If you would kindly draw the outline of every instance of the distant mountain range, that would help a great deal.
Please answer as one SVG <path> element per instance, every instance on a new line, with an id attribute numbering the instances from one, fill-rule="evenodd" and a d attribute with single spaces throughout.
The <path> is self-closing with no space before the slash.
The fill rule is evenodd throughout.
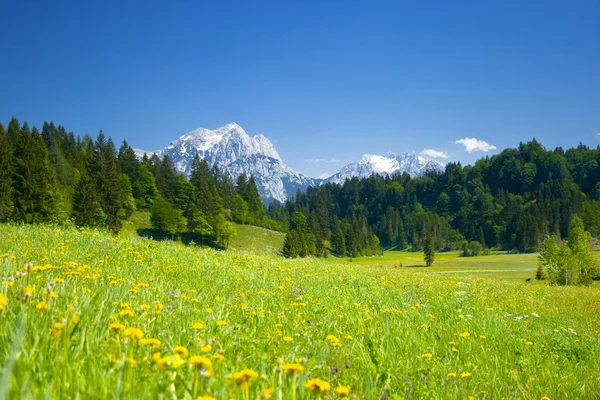
<path id="1" fill-rule="evenodd" d="M 442 170 L 446 167 L 443 163 L 411 153 L 405 153 L 397 155 L 383 156 L 366 154 L 357 162 L 346 165 L 337 173 L 325 179 L 311 178 L 285 165 L 271 141 L 263 135 L 249 136 L 242 127 L 233 122 L 215 130 L 200 128 L 190 132 L 173 141 L 163 149 L 152 152 L 136 149 L 137 156 L 141 158 L 145 154 L 157 154 L 160 158 L 165 154 L 171 158 L 177 170 L 189 176 L 193 160 L 196 155 L 207 160 L 210 165 L 217 165 L 219 170 L 235 179 L 242 173 L 254 176 L 260 193 L 265 202 L 276 200 L 283 202 L 295 195 L 298 189 L 305 191 L 307 187 L 329 182 L 342 183 L 347 179 L 355 176 L 361 178 L 377 174 L 381 175 L 407 172 L 413 176 L 421 176 L 426 170 Z"/>

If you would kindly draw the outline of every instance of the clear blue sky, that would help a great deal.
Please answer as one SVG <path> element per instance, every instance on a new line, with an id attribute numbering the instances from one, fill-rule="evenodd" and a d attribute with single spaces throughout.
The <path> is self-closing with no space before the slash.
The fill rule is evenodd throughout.
<path id="1" fill-rule="evenodd" d="M 52 120 L 77 134 L 96 133 L 101 128 L 118 143 L 125 137 L 133 146 L 151 150 L 165 146 L 171 140 L 197 127 L 216 128 L 234 120 L 250 134 L 263 133 L 272 140 L 287 164 L 313 176 L 336 170 L 367 152 L 377 154 L 428 149 L 446 152 L 452 160 L 468 162 L 535 137 L 547 147 L 600 144 L 600 119 L 600 1 L 364 1 L 202 1 L 198 0 L 128 1 L 28 1 L 6 0 L 0 2 L 0 53 L 4 57 L 0 66 L 0 120 L 6 125 L 11 116 L 39 126 L 45 120 Z M 497 147 L 497 151 L 468 153 L 454 141 L 467 137 L 480 139 Z"/>

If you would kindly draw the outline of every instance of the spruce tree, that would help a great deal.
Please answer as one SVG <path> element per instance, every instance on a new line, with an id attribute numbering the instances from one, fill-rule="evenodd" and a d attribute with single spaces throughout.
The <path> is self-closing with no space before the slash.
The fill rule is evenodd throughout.
<path id="1" fill-rule="evenodd" d="M 434 241 L 432 235 L 428 232 L 426 236 L 425 245 L 423 252 L 424 252 L 424 259 L 426 263 L 427 266 L 431 266 L 434 262 L 435 254 Z"/>
<path id="2" fill-rule="evenodd" d="M 106 222 L 106 216 L 98 200 L 95 183 L 84 170 L 75 188 L 72 207 L 72 219 L 76 226 L 101 227 L 105 226 Z"/>
<path id="3" fill-rule="evenodd" d="M 122 203 L 123 197 L 121 193 L 120 174 L 119 174 L 115 148 L 111 139 L 106 140 L 102 131 L 100 131 L 94 146 L 94 163 L 98 169 L 95 177 L 96 185 L 99 201 L 107 218 L 107 227 L 116 234 L 122 226 Z"/>
<path id="4" fill-rule="evenodd" d="M 25 122 L 15 137 L 14 150 L 12 157 L 13 163 L 13 220 L 28 223 L 35 223 L 48 221 L 55 217 L 55 189 L 53 172 L 50 168 L 48 161 L 48 153 L 45 143 L 35 127 L 31 132 Z"/>
<path id="5" fill-rule="evenodd" d="M 9 142 L 8 134 L 5 130 L 3 125 L 0 122 L 0 222 L 7 220 L 9 214 L 12 209 L 12 154 Z"/>

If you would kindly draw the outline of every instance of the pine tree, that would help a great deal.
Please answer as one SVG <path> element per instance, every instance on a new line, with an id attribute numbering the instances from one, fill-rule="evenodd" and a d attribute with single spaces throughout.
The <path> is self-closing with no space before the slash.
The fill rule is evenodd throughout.
<path id="1" fill-rule="evenodd" d="M 12 210 L 12 154 L 9 142 L 8 134 L 5 130 L 3 125 L 0 122 L 0 222 L 5 221 Z"/>
<path id="2" fill-rule="evenodd" d="M 426 263 L 427 266 L 431 266 L 434 262 L 435 254 L 434 241 L 432 235 L 428 232 L 426 236 L 425 245 L 423 252 L 424 252 L 424 259 Z"/>

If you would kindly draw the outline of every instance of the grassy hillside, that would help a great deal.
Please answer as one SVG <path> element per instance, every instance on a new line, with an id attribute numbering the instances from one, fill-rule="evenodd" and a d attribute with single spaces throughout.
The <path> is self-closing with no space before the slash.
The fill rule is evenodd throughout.
<path id="1" fill-rule="evenodd" d="M 473 398 L 484 399 L 525 398 L 597 398 L 600 394 L 600 333 L 597 320 L 600 309 L 600 290 L 596 288 L 555 287 L 486 279 L 464 274 L 437 274 L 425 268 L 394 268 L 315 260 L 295 260 L 197 248 L 170 242 L 155 242 L 132 236 L 111 237 L 96 231 L 64 230 L 52 227 L 0 225 L 0 275 L 4 277 L 0 290 L 0 398 L 198 398 L 239 399 L 278 398 L 287 399 L 342 398 L 348 387 L 356 398 Z"/>
<path id="2" fill-rule="evenodd" d="M 279 254 L 283 244 L 285 234 L 283 233 L 255 226 L 235 224 L 237 234 L 231 237 L 229 246 L 232 250 L 249 252 L 262 255 L 273 254 Z M 151 225 L 149 212 L 134 212 L 130 219 L 124 222 L 120 235 L 124 236 L 138 235 L 138 230 L 150 229 Z"/>

